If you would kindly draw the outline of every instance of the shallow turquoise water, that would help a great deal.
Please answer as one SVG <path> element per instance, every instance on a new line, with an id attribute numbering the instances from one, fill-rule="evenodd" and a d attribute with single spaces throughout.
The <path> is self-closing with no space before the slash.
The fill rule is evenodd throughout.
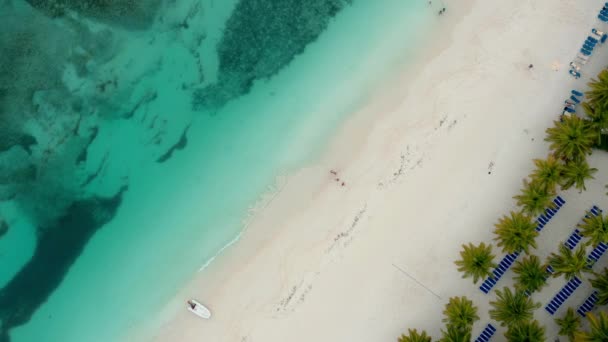
<path id="1" fill-rule="evenodd" d="M 321 0 L 302 6 L 298 0 L 291 6 L 270 1 L 210 1 L 179 3 L 149 27 L 114 36 L 98 53 L 114 51 L 109 58 L 89 59 L 84 76 L 68 66 L 59 71 L 68 93 L 57 90 L 63 100 L 79 102 L 81 118 L 56 102 L 47 92 L 41 92 L 37 110 L 40 117 L 21 124 L 39 142 L 28 156 L 38 168 L 37 178 L 9 189 L 17 195 L 0 202 L 0 212 L 11 228 L 0 240 L 0 287 L 0 316 L 13 341 L 113 341 L 146 320 L 144 312 L 157 312 L 195 272 L 240 232 L 249 207 L 273 184 L 276 177 L 316 158 L 340 123 L 359 108 L 387 75 L 407 61 L 428 38 L 421 34 L 434 24 L 436 11 L 423 1 L 399 0 L 346 2 Z M 63 140 L 58 137 L 80 122 L 96 134 L 75 134 Z M 82 228 L 92 230 L 77 241 L 63 241 L 61 232 L 80 232 Z M 280 32 L 286 26 L 268 17 L 289 21 L 304 20 L 299 30 Z M 73 203 L 82 203 L 87 220 L 75 214 Z M 66 43 L 86 47 L 81 34 Z M 56 286 L 46 284 L 45 276 L 58 278 Z M 263 48 L 248 59 L 242 57 L 258 46 Z M 248 14 L 244 30 L 238 10 Z M 75 257 L 54 258 L 69 250 Z M 103 198 L 121 199 L 117 202 L 100 203 Z M 48 254 L 37 258 L 44 244 Z"/>

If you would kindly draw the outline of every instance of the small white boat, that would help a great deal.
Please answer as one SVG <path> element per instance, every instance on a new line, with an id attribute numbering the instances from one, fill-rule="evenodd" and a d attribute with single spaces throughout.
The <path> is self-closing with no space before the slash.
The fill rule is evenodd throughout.
<path id="1" fill-rule="evenodd" d="M 187 301 L 187 307 L 189 311 L 200 317 L 205 319 L 209 319 L 211 316 L 211 311 L 199 302 L 193 299 L 191 299 Z"/>

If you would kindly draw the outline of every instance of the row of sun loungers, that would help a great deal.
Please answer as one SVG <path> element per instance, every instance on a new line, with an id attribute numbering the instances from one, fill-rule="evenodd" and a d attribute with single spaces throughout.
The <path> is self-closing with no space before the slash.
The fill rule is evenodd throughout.
<path id="1" fill-rule="evenodd" d="M 580 236 L 580 231 L 577 227 L 571 234 L 568 238 L 564 244 L 571 250 L 573 250 L 580 241 L 582 238 L 581 234 Z"/>
<path id="2" fill-rule="evenodd" d="M 495 286 L 497 282 L 514 262 L 520 253 L 519 251 L 514 253 L 508 254 L 502 259 L 498 265 L 493 271 L 493 275 L 489 277 L 484 281 L 480 287 L 480 290 L 486 294 L 488 294 L 491 289 Z"/>
<path id="3" fill-rule="evenodd" d="M 487 325 L 480 335 L 475 340 L 475 342 L 488 342 L 496 332 L 496 328 L 491 324 L 487 324 Z"/>
<path id="4" fill-rule="evenodd" d="M 578 97 L 582 97 L 583 95 L 584 94 L 576 90 L 572 90 L 571 93 L 570 97 L 564 101 L 565 103 L 564 110 L 562 114 L 563 115 L 565 115 L 569 113 L 575 113 L 575 106 L 581 102 Z M 575 75 L 572 73 L 577 71 L 580 68 L 573 62 L 570 63 L 572 70 L 569 72 L 578 78 L 581 74 Z"/>
<path id="5" fill-rule="evenodd" d="M 521 252 L 513 252 L 515 253 L 508 254 L 500 261 L 497 267 L 493 270 L 492 275 L 485 280 L 480 287 L 480 290 L 486 294 L 488 294 L 508 269 L 514 262 L 520 253 Z M 537 224 L 536 231 L 541 231 L 544 227 L 566 202 L 561 196 L 557 196 L 553 201 L 555 208 L 549 208 L 545 209 L 545 213 L 540 215 L 537 219 Z"/>
<path id="6" fill-rule="evenodd" d="M 587 258 L 587 263 L 592 264 L 598 261 L 601 256 L 608 250 L 608 245 L 602 242 L 603 243 L 598 244 L 598 246 L 594 248 Z"/>
<path id="7" fill-rule="evenodd" d="M 558 196 L 553 200 L 554 205 L 555 203 L 555 208 L 547 208 L 545 209 L 545 213 L 540 215 L 537 219 L 537 224 L 536 231 L 540 232 L 544 227 L 566 202 L 564 201 L 562 197 Z"/>
<path id="8" fill-rule="evenodd" d="M 574 292 L 583 282 L 577 277 L 575 277 L 567 283 L 554 297 L 547 305 L 544 309 L 552 315 L 559 309 L 559 308 Z"/>
<path id="9" fill-rule="evenodd" d="M 581 67 L 577 64 L 581 64 L 583 65 L 587 63 L 594 47 L 598 43 L 602 44 L 608 39 L 608 35 L 603 32 L 594 28 L 591 30 L 592 34 L 588 36 L 582 48 L 576 57 L 576 62 L 570 62 L 571 69 L 568 72 L 577 79 L 581 77 L 580 71 Z M 608 20 L 608 5 L 605 5 L 604 8 L 598 17 L 603 21 Z"/>
<path id="10" fill-rule="evenodd" d="M 585 317 L 586 313 L 590 311 L 594 307 L 598 300 L 598 292 L 594 291 L 584 302 L 577 310 L 577 312 L 580 316 Z"/>
<path id="11" fill-rule="evenodd" d="M 601 11 L 600 11 L 598 15 L 598 19 L 599 19 L 604 22 L 608 22 L 608 3 L 606 3 L 603 7 Z"/>
<path id="12" fill-rule="evenodd" d="M 583 55 L 589 56 L 592 54 L 593 50 L 598 42 L 599 42 L 598 39 L 594 38 L 595 37 L 588 36 L 583 45 L 580 51 Z"/>

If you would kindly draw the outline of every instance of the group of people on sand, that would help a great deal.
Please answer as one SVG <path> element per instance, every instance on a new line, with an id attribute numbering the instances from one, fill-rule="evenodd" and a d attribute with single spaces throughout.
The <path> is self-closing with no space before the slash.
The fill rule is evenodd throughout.
<path id="1" fill-rule="evenodd" d="M 330 169 L 330 173 L 334 176 L 336 176 L 337 177 L 334 179 L 338 184 L 339 182 L 341 186 L 344 187 L 346 183 L 343 181 L 338 177 L 337 176 L 338 176 L 338 172 L 332 169 L 331 171 Z"/>
<path id="2" fill-rule="evenodd" d="M 438 15 L 443 15 L 441 14 L 445 13 L 446 9 L 444 6 L 443 8 L 439 10 Z M 432 0 L 431 0 L 427 3 L 430 5 L 432 5 Z"/>

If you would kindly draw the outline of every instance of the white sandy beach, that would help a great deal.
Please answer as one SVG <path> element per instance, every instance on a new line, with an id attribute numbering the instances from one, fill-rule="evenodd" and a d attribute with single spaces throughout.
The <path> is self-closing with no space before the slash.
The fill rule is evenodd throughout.
<path id="1" fill-rule="evenodd" d="M 568 75 L 567 67 L 593 26 L 602 29 L 596 16 L 603 3 L 598 1 L 550 0 L 476 1 L 465 4 L 451 0 L 438 32 L 428 35 L 433 41 L 415 65 L 390 78 L 357 115 L 343 126 L 322 159 L 277 182 L 280 190 L 255 212 L 242 237 L 188 284 L 168 306 L 159 327 L 146 327 L 144 334 L 137 333 L 129 338 L 159 341 L 393 341 L 408 328 L 426 329 L 435 339 L 440 336 L 442 308 L 451 296 L 467 295 L 479 306 L 481 320 L 473 327 L 475 337 L 489 320 L 487 313 L 494 291 L 485 296 L 469 279 L 462 279 L 454 264 L 462 243 L 491 242 L 493 226 L 499 216 L 514 208 L 513 197 L 532 168 L 531 160 L 548 154 L 543 132 L 558 117 L 564 99 L 572 88 L 585 90 L 586 79 L 597 74 L 608 58 L 605 46 L 598 49 L 577 80 Z M 541 233 L 538 254 L 543 259 L 566 237 L 592 202 L 608 210 L 608 202 L 603 185 L 608 183 L 606 155 L 596 151 L 590 162 L 600 170 L 586 193 L 568 192 L 562 195 L 568 203 Z M 185 311 L 184 300 L 195 297 L 213 310 L 212 320 L 204 321 Z M 536 299 L 544 304 L 565 282 L 554 278 Z M 557 334 L 551 318 L 542 308 L 535 315 L 547 328 L 547 338 L 552 340 Z M 590 291 L 584 286 L 567 305 L 578 305 Z M 331 168 L 347 183 L 343 187 L 332 179 Z M 510 270 L 497 287 L 510 284 Z M 500 328 L 495 340 L 504 340 Z"/>

